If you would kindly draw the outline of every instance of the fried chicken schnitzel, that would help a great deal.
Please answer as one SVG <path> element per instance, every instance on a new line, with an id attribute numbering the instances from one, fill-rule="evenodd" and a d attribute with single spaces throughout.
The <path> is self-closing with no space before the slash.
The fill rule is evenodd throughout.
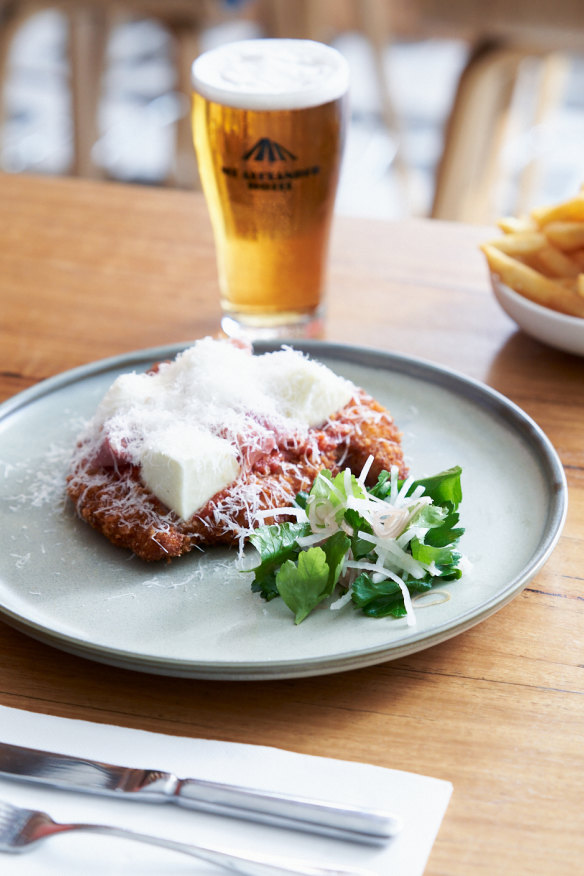
<path id="1" fill-rule="evenodd" d="M 371 454 L 374 459 L 366 483 L 374 483 L 380 471 L 396 466 L 404 478 L 406 474 L 399 432 L 389 413 L 367 393 L 292 349 L 255 357 L 226 341 L 202 340 L 171 363 L 158 364 L 144 375 L 126 375 L 113 384 L 87 429 L 79 439 L 69 473 L 67 491 L 80 517 L 115 544 L 129 549 L 146 562 L 181 556 L 195 546 L 240 543 L 261 521 L 258 512 L 290 505 L 299 491 L 309 489 L 319 471 L 327 469 L 334 474 L 347 466 L 358 475 Z M 197 446 L 205 447 L 206 434 L 214 436 L 224 467 L 218 467 L 213 454 L 197 459 Z M 200 502 L 191 514 L 189 502 Z M 182 431 L 178 439 L 175 434 L 179 420 Z M 261 387 L 261 393 L 253 385 L 254 379 Z"/>

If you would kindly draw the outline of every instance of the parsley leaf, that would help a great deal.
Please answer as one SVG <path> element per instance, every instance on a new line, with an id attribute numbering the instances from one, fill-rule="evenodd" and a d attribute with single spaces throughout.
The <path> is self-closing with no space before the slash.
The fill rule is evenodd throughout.
<path id="1" fill-rule="evenodd" d="M 355 605 L 360 608 L 365 615 L 377 618 L 391 616 L 398 618 L 407 615 L 400 586 L 390 578 L 374 583 L 369 573 L 363 572 L 354 580 L 352 588 L 352 600 Z M 424 592 L 432 588 L 432 578 L 428 575 L 426 579 L 414 579 L 408 578 L 405 582 L 411 592 Z"/>
<path id="2" fill-rule="evenodd" d="M 300 553 L 296 564 L 288 559 L 282 566 L 277 574 L 276 579 L 278 591 L 287 605 L 295 615 L 295 624 L 301 623 L 307 616 L 328 594 L 328 588 L 330 572 L 325 552 L 321 547 L 313 547 Z"/>
<path id="3" fill-rule="evenodd" d="M 344 558 L 350 546 L 350 540 L 345 533 L 339 531 L 327 540 L 322 547 L 313 547 L 299 553 L 297 563 L 287 559 L 277 574 L 275 580 L 277 589 L 286 604 L 295 613 L 295 623 L 299 624 L 322 601 L 333 593 L 341 573 Z"/>
<path id="4" fill-rule="evenodd" d="M 424 487 L 424 495 L 430 497 L 436 505 L 449 506 L 453 511 L 457 508 L 462 499 L 462 493 L 460 477 L 462 470 L 460 466 L 455 466 L 439 474 L 426 478 L 415 480 L 408 491 L 408 496 L 419 486 Z"/>
<path id="5" fill-rule="evenodd" d="M 261 560 L 260 564 L 254 569 L 255 575 L 252 585 L 252 591 L 261 593 L 262 597 L 268 601 L 279 595 L 276 583 L 276 571 L 287 559 L 298 556 L 300 549 L 296 540 L 310 531 L 307 523 L 288 523 L 276 524 L 259 527 L 249 536 L 249 540 L 259 553 Z"/>

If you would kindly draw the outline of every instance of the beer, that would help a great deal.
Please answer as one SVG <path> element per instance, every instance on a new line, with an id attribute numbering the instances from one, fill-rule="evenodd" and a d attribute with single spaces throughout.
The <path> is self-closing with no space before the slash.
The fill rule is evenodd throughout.
<path id="1" fill-rule="evenodd" d="M 346 62 L 335 50 L 315 42 L 298 40 L 256 40 L 229 44 L 203 55 L 193 64 L 193 134 L 201 180 L 214 230 L 224 329 L 227 333 L 275 336 L 318 333 L 323 310 L 328 243 L 344 138 L 348 78 Z"/>

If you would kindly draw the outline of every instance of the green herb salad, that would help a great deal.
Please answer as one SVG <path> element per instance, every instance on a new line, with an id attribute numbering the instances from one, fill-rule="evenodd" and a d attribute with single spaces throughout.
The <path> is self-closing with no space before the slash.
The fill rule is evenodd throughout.
<path id="1" fill-rule="evenodd" d="M 460 467 L 453 467 L 432 477 L 399 479 L 397 468 L 381 472 L 374 487 L 366 488 L 365 481 L 373 460 L 371 456 L 357 479 L 348 468 L 333 477 L 329 471 L 321 471 L 309 493 L 299 493 L 293 506 L 265 511 L 265 519 L 278 516 L 293 517 L 294 521 L 260 526 L 248 538 L 260 555 L 260 563 L 253 570 L 252 590 L 268 601 L 280 597 L 293 613 L 296 625 L 300 623 L 323 601 L 337 596 L 330 608 L 339 608 L 349 602 L 369 617 L 407 617 L 407 624 L 416 624 L 411 595 L 424 593 L 440 582 L 461 578 L 463 557 L 456 547 L 465 529 L 459 526 L 458 508 L 462 498 Z"/>

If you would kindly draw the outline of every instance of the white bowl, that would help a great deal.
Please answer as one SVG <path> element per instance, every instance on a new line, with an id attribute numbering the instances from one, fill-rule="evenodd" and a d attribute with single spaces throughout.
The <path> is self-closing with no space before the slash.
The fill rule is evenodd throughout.
<path id="1" fill-rule="evenodd" d="M 584 356 L 584 318 L 566 315 L 535 303 L 515 291 L 500 281 L 496 275 L 491 274 L 492 287 L 496 298 L 503 310 L 529 335 L 552 347 L 571 353 Z"/>

